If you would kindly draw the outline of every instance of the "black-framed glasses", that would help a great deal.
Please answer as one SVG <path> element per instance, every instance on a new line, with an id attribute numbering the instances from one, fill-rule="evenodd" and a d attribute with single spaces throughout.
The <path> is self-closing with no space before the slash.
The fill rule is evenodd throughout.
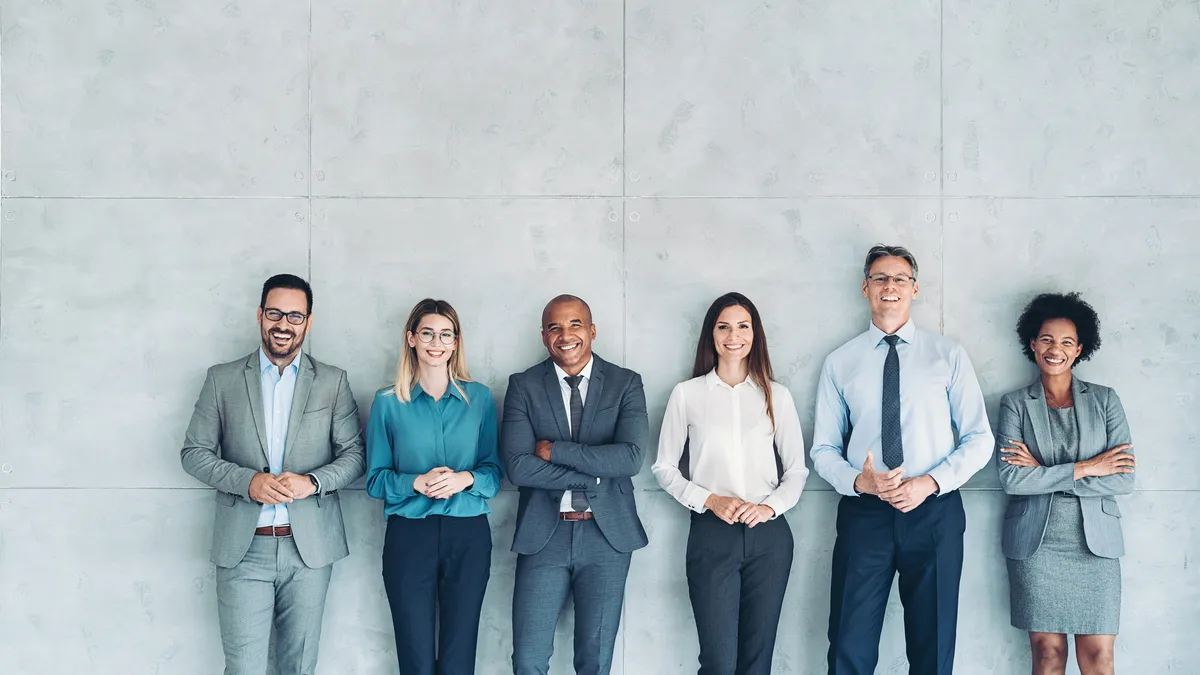
<path id="1" fill-rule="evenodd" d="M 445 330 L 438 332 L 428 329 L 423 329 L 416 333 L 417 339 L 424 344 L 430 344 L 436 336 L 442 344 L 448 346 L 455 343 L 457 336 L 453 331 Z"/>
<path id="2" fill-rule="evenodd" d="M 298 312 L 292 312 L 286 313 L 281 310 L 274 308 L 265 308 L 262 313 L 266 319 L 272 322 L 277 322 L 286 317 L 288 323 L 295 325 L 302 325 L 310 315 Z"/>
<path id="3" fill-rule="evenodd" d="M 907 275 L 888 275 L 880 273 L 881 274 L 869 275 L 867 278 L 873 285 L 882 286 L 888 283 L 889 279 L 894 282 L 897 286 L 904 287 L 910 286 L 915 280 L 915 278 Z"/>

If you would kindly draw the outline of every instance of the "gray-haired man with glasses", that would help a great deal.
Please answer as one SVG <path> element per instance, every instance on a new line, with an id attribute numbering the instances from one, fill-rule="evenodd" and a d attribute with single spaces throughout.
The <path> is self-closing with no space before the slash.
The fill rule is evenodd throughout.
<path id="1" fill-rule="evenodd" d="M 815 470 L 843 496 L 838 508 L 832 570 L 828 665 L 830 675 L 872 675 L 875 670 L 888 595 L 898 572 L 910 674 L 915 675 L 950 675 L 954 660 L 959 587 L 964 551 L 965 514 L 958 488 L 990 460 L 994 442 L 978 381 L 963 347 L 947 337 L 917 328 L 908 315 L 911 303 L 919 294 L 916 258 L 902 246 L 875 246 L 867 254 L 861 288 L 871 308 L 871 326 L 827 357 L 819 381 L 812 454 Z"/>
<path id="2" fill-rule="evenodd" d="M 293 275 L 280 274 L 265 281 L 257 314 L 262 345 L 251 356 L 209 368 L 181 450 L 181 464 L 188 473 L 217 490 L 211 559 L 216 565 L 218 614 L 225 657 L 225 675 L 266 675 L 272 627 L 277 634 L 275 673 L 279 675 L 308 675 L 315 672 L 323 610 L 333 562 L 349 554 L 337 492 L 364 473 L 365 457 L 357 407 L 343 370 L 317 361 L 300 349 L 311 325 L 312 290 L 306 281 Z"/>

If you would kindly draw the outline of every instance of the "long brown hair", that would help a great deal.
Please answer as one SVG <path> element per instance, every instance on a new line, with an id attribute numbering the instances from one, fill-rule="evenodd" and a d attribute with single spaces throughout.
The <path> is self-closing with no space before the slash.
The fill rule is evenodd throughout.
<path id="1" fill-rule="evenodd" d="M 401 354 L 393 387 L 393 393 L 401 402 L 408 403 L 411 399 L 411 393 L 419 379 L 416 349 L 408 345 L 408 337 L 410 333 L 415 335 L 422 319 L 429 315 L 439 315 L 445 317 L 452 323 L 456 338 L 455 351 L 448 361 L 447 366 L 450 382 L 468 404 L 470 402 L 460 383 L 470 381 L 464 349 L 463 339 L 459 317 L 451 305 L 445 301 L 426 298 L 417 303 L 412 310 L 406 322 L 401 347 Z"/>
<path id="2" fill-rule="evenodd" d="M 705 316 L 697 345 L 692 376 L 697 377 L 705 375 L 714 369 L 717 363 L 717 354 L 713 334 L 718 318 L 723 310 L 732 306 L 740 306 L 750 314 L 753 333 L 753 339 L 749 356 L 749 376 L 764 392 L 767 413 L 774 430 L 775 424 L 771 383 L 774 378 L 767 345 L 767 340 L 759 312 L 753 303 L 745 296 L 736 292 L 729 292 L 717 298 L 710 306 Z"/>

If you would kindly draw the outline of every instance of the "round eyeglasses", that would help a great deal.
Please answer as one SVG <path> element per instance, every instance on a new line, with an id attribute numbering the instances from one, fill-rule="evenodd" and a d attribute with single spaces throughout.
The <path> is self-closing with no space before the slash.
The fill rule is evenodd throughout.
<path id="1" fill-rule="evenodd" d="M 457 338 L 456 334 L 452 331 L 447 330 L 439 332 L 435 332 L 429 329 L 422 329 L 416 335 L 417 339 L 424 344 L 430 344 L 436 336 L 441 344 L 448 346 L 454 344 Z"/>

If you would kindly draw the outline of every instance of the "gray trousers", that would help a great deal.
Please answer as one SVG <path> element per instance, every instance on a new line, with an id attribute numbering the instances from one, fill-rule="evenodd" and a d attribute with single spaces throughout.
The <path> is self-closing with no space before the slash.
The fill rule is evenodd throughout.
<path id="1" fill-rule="evenodd" d="M 609 675 L 631 555 L 614 550 L 593 520 L 583 521 L 562 521 L 545 547 L 534 555 L 518 555 L 513 603 L 514 671 L 515 675 L 547 675 L 554 644 L 555 629 L 567 597 L 573 595 L 575 610 L 574 650 L 574 667 L 576 675 Z"/>
<path id="2" fill-rule="evenodd" d="M 220 628 L 225 657 L 225 675 L 264 675 L 268 673 L 269 650 L 272 627 L 276 629 L 275 662 L 277 675 L 314 675 L 316 668 L 323 612 L 333 565 L 312 570 L 303 563 L 292 538 L 255 535 L 247 554 L 236 567 L 216 569 L 216 588 Z"/>

